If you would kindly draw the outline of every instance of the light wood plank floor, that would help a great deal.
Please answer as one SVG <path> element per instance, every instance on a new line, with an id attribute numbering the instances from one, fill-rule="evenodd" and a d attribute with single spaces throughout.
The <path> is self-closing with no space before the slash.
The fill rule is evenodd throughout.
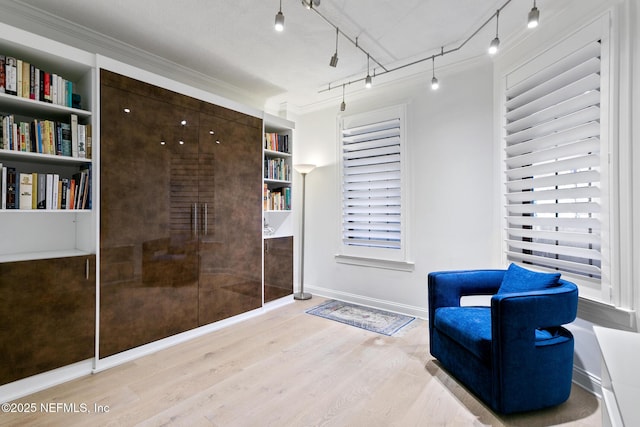
<path id="1" fill-rule="evenodd" d="M 19 400 L 21 402 L 46 403 L 85 404 L 92 413 L 70 413 L 0 414 L 0 425 L 67 426 L 351 426 L 359 427 L 394 426 L 601 426 L 600 400 L 575 385 L 569 401 L 559 407 L 530 414 L 502 417 L 492 412 L 445 372 L 428 353 L 427 322 L 417 319 L 391 338 L 304 313 L 306 309 L 322 302 L 320 297 L 307 301 L 298 301 L 258 317 L 108 370 L 49 389 Z M 94 413 L 94 404 L 109 408 L 109 413 Z"/>

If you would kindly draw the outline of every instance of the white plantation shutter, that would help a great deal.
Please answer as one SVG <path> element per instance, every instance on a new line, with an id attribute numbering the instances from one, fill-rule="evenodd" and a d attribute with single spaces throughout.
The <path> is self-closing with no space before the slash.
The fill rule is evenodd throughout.
<path id="1" fill-rule="evenodd" d="M 555 61 L 549 61 L 541 68 L 506 89 L 506 134 L 505 138 L 506 166 L 506 249 L 507 259 L 597 279 L 601 278 L 602 183 L 601 128 L 601 43 L 594 39 Z"/>
<path id="2" fill-rule="evenodd" d="M 400 116 L 389 119 L 363 124 L 353 127 L 341 127 L 342 167 L 342 240 L 344 245 L 392 249 L 402 249 L 402 220 L 401 137 L 402 125 Z"/>

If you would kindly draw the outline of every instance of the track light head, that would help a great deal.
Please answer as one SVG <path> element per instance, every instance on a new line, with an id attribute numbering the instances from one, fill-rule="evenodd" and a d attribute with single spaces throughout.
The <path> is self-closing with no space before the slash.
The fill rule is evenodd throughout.
<path id="1" fill-rule="evenodd" d="M 500 41 L 498 37 L 495 37 L 491 42 L 490 47 L 489 45 L 488 53 L 492 55 L 496 54 L 498 51 Z"/>
<path id="2" fill-rule="evenodd" d="M 366 76 L 365 83 L 365 87 L 368 89 L 372 87 L 372 78 L 369 74 Z"/>
<path id="3" fill-rule="evenodd" d="M 493 55 L 497 53 L 500 42 L 499 37 L 499 16 L 500 12 L 499 8 L 496 12 L 495 16 L 496 20 L 496 35 L 494 39 L 492 40 L 488 49 L 488 54 Z"/>
<path id="4" fill-rule="evenodd" d="M 331 57 L 330 62 L 330 64 L 328 64 L 332 67 L 336 67 L 338 62 L 338 59 L 337 52 Z"/>
<path id="5" fill-rule="evenodd" d="M 281 10 L 276 14 L 275 19 L 275 30 L 281 33 L 284 29 L 284 16 Z"/>
<path id="6" fill-rule="evenodd" d="M 344 112 L 346 109 L 346 105 L 345 101 L 342 101 L 340 107 L 340 111 Z"/>
<path id="7" fill-rule="evenodd" d="M 439 84 L 438 79 L 434 76 L 431 81 L 431 89 L 433 90 L 437 90 L 439 88 Z"/>
<path id="8" fill-rule="evenodd" d="M 439 84 L 438 80 L 435 75 L 435 56 L 432 56 L 432 71 L 431 88 L 432 90 L 436 90 L 439 88 Z M 445 48 L 442 48 L 442 52 L 444 49 Z"/>
<path id="9" fill-rule="evenodd" d="M 302 2 L 302 3 L 306 9 L 312 9 L 312 8 L 320 6 L 320 0 L 301 0 Z"/>
<path id="10" fill-rule="evenodd" d="M 534 0 L 534 5 L 532 9 L 530 11 L 528 15 L 528 28 L 534 28 L 538 26 L 539 22 L 539 11 L 537 7 L 535 6 L 535 2 Z"/>
<path id="11" fill-rule="evenodd" d="M 338 44 L 339 30 L 337 26 L 336 29 L 336 48 L 335 52 L 330 61 L 330 66 L 332 67 L 336 67 L 338 62 Z"/>

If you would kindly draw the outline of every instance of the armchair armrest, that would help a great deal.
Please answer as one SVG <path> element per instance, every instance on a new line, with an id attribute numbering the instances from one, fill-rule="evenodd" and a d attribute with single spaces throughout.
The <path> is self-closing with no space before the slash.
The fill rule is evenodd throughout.
<path id="1" fill-rule="evenodd" d="M 433 272 L 428 274 L 428 305 L 430 337 L 431 338 L 436 309 L 442 307 L 460 307 L 460 297 L 467 295 L 491 295 L 495 294 L 501 285 L 505 270 L 461 270 L 457 271 L 447 271 Z"/>
<path id="2" fill-rule="evenodd" d="M 534 394 L 541 396 L 548 394 L 550 389 L 554 389 L 553 393 L 568 393 L 554 386 L 556 380 L 560 384 L 570 384 L 571 368 L 573 357 L 573 341 L 571 333 L 560 326 L 571 322 L 576 319 L 578 299 L 578 290 L 575 284 L 560 279 L 560 286 L 537 291 L 497 294 L 492 297 L 491 306 L 492 363 L 495 380 L 493 387 L 499 391 L 494 391 L 494 396 L 517 396 L 524 383 L 528 384 L 530 391 L 537 390 Z M 536 342 L 536 332 L 537 328 L 551 328 L 557 336 L 551 339 Z M 555 371 L 559 365 L 568 364 L 568 369 L 558 369 L 559 372 L 569 372 L 569 378 L 565 382 Z M 551 349 L 562 344 L 563 351 Z M 530 381 L 537 377 L 539 381 Z"/>
<path id="3" fill-rule="evenodd" d="M 520 329 L 528 329 L 532 331 L 538 328 L 558 326 L 572 322 L 577 317 L 578 289 L 576 285 L 561 279 L 559 286 L 538 291 L 496 294 L 491 298 L 492 322 L 492 336 L 498 338 L 507 334 L 511 334 Z M 512 335 L 507 338 L 513 339 L 517 337 Z"/>
<path id="4" fill-rule="evenodd" d="M 468 295 L 492 295 L 496 293 L 501 285 L 505 270 L 462 270 L 458 271 L 451 271 L 433 272 L 428 274 L 428 287 L 429 309 L 435 309 L 441 307 L 455 307 L 460 306 L 460 297 Z"/>

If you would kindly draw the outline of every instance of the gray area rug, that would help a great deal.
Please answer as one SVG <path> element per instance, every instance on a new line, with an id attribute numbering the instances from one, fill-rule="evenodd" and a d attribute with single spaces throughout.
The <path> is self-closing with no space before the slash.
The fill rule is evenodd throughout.
<path id="1" fill-rule="evenodd" d="M 335 300 L 329 300 L 321 304 L 306 311 L 306 313 L 333 320 L 353 326 L 381 334 L 391 336 L 410 323 L 416 318 L 404 315 Z"/>

